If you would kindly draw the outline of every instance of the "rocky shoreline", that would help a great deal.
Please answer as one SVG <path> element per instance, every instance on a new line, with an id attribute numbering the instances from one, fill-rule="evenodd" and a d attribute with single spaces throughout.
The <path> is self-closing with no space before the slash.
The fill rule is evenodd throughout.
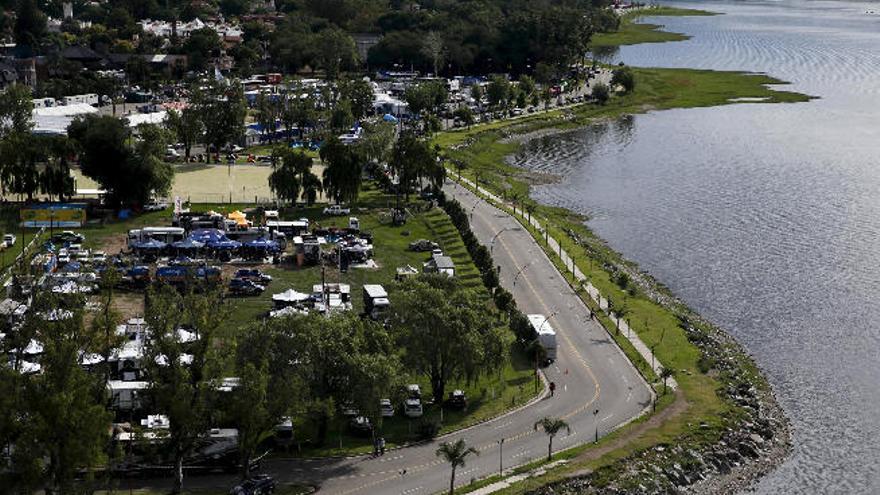
<path id="1" fill-rule="evenodd" d="M 743 348 L 730 336 L 703 319 L 652 278 L 625 261 L 606 261 L 606 270 L 625 272 L 641 291 L 676 315 L 691 342 L 702 351 L 701 371 L 712 374 L 723 384 L 717 392 L 733 407 L 734 413 L 724 418 L 721 427 L 704 423 L 692 426 L 697 433 L 681 435 L 675 442 L 658 445 L 591 473 L 550 484 L 529 493 L 537 495 L 643 493 L 733 494 L 747 490 L 786 459 L 791 449 L 791 436 L 789 423 L 771 388 Z M 588 243 L 573 231 L 568 236 L 581 245 Z"/>

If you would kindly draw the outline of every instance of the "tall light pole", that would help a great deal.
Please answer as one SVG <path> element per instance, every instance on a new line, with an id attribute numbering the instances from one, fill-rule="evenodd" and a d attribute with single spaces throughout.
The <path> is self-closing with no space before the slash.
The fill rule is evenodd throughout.
<path id="1" fill-rule="evenodd" d="M 499 447 L 499 475 L 500 477 L 503 473 L 503 447 L 505 440 L 503 437 L 498 441 Z"/>
<path id="2" fill-rule="evenodd" d="M 526 264 L 522 267 L 519 270 L 516 274 L 513 280 L 513 285 L 516 286 L 517 278 L 518 280 L 519 275 L 523 273 L 526 268 L 531 265 L 533 261 L 530 261 L 530 262 Z"/>
<path id="3" fill-rule="evenodd" d="M 496 233 L 493 237 L 490 242 L 490 253 L 492 253 L 494 248 L 494 244 L 495 242 L 501 234 L 507 231 L 511 231 L 516 229 L 509 227 L 505 227 L 505 228 Z"/>
<path id="4" fill-rule="evenodd" d="M 598 443 L 599 437 L 598 433 L 599 427 L 598 416 L 599 412 L 599 408 L 596 408 L 593 413 L 594 417 L 595 431 L 595 443 Z"/>

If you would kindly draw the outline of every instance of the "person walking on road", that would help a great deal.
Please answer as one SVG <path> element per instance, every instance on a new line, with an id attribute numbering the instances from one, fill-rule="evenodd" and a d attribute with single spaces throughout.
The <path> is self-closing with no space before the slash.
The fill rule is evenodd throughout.
<path id="1" fill-rule="evenodd" d="M 553 397 L 555 393 L 556 386 L 555 382 L 550 382 L 549 387 L 551 397 Z"/>
<path id="2" fill-rule="evenodd" d="M 379 440 L 379 455 L 384 456 L 385 452 L 385 441 L 384 437 L 380 437 Z"/>

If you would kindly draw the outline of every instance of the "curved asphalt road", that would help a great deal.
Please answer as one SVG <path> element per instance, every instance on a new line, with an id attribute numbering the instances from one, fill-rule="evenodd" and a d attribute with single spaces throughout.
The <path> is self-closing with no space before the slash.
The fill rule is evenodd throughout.
<path id="1" fill-rule="evenodd" d="M 472 212 L 471 227 L 481 242 L 491 247 L 494 260 L 500 267 L 502 285 L 513 293 L 520 309 L 527 313 L 554 315 L 550 321 L 557 333 L 558 356 L 556 362 L 544 370 L 546 379 L 557 384 L 555 397 L 546 396 L 521 409 L 469 429 L 453 433 L 433 442 L 390 451 L 380 458 L 362 457 L 346 459 L 303 461 L 270 461 L 262 470 L 282 481 L 310 482 L 320 486 L 320 493 L 343 495 L 358 494 L 431 494 L 447 489 L 449 482 L 449 467 L 434 454 L 439 442 L 462 438 L 480 451 L 480 455 L 469 459 L 466 466 L 457 472 L 456 486 L 497 473 L 502 453 L 504 469 L 546 456 L 548 440 L 542 431 L 534 431 L 533 424 L 544 416 L 563 417 L 571 426 L 571 435 L 560 434 L 554 441 L 554 450 L 593 441 L 597 425 L 600 436 L 617 426 L 634 418 L 650 405 L 652 397 L 648 386 L 603 329 L 589 318 L 589 312 L 528 232 L 513 218 L 488 204 L 463 188 L 449 183 L 444 187 L 447 194 L 459 200 L 466 211 Z M 501 453 L 497 441 L 505 438 Z"/>

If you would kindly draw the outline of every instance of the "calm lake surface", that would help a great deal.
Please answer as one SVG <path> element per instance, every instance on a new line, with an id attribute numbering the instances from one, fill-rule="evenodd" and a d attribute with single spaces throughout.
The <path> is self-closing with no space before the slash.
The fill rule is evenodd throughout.
<path id="1" fill-rule="evenodd" d="M 634 116 L 530 143 L 514 162 L 528 168 L 562 175 L 561 183 L 535 188 L 534 198 L 591 215 L 589 225 L 613 247 L 665 283 L 687 303 L 734 335 L 756 358 L 769 377 L 794 426 L 795 448 L 790 460 L 758 485 L 759 493 L 880 493 L 880 4 L 785 0 L 776 2 L 708 2 L 676 4 L 726 13 L 722 16 L 666 18 L 651 20 L 694 37 L 690 41 L 625 47 L 609 58 L 634 65 L 760 71 L 791 82 L 790 88 L 822 98 L 808 103 L 786 105 L 744 104 L 704 109 L 674 110 Z"/>

